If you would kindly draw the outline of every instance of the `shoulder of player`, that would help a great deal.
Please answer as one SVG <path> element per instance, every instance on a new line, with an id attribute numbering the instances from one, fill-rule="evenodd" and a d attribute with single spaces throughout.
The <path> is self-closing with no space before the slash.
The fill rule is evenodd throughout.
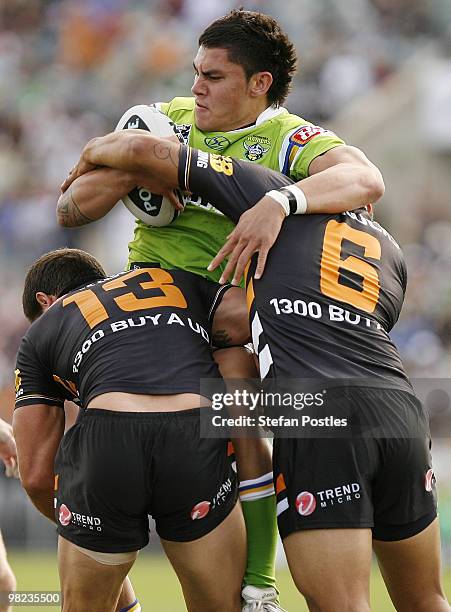
<path id="1" fill-rule="evenodd" d="M 302 148 L 312 140 L 322 136 L 336 140 L 337 136 L 334 132 L 326 127 L 316 125 L 297 115 L 290 113 L 284 107 L 281 112 L 270 117 L 254 129 L 270 136 L 273 141 L 277 143 L 277 148 L 282 151 L 296 147 L 297 149 Z"/>
<path id="2" fill-rule="evenodd" d="M 363 208 L 352 211 L 348 211 L 338 214 L 342 219 L 347 221 L 349 225 L 356 229 L 363 230 L 377 237 L 381 240 L 393 246 L 395 251 L 402 257 L 402 252 L 401 248 L 395 239 L 381 224 L 374 220 L 364 208 Z"/>
<path id="3" fill-rule="evenodd" d="M 283 173 L 298 179 L 308 177 L 308 167 L 312 160 L 317 156 L 336 146 L 345 143 L 333 131 L 326 127 L 313 124 L 299 116 L 286 112 L 274 118 L 273 121 L 279 121 L 279 129 L 277 139 L 277 144 L 279 155 L 279 170 Z"/>
<path id="4" fill-rule="evenodd" d="M 260 126 L 270 127 L 275 130 L 277 129 L 281 134 L 305 125 L 312 125 L 311 123 L 299 116 L 291 113 L 285 107 L 281 107 L 277 109 L 270 109 L 274 112 L 265 111 L 265 116 L 267 112 L 268 117 L 259 123 Z"/>
<path id="5" fill-rule="evenodd" d="M 271 120 L 279 127 L 280 140 L 281 144 L 291 139 L 294 143 L 302 145 L 306 144 L 313 138 L 317 136 L 329 136 L 336 137 L 336 135 L 329 127 L 317 125 L 297 115 L 288 112 L 277 116 Z"/>
<path id="6" fill-rule="evenodd" d="M 192 113 L 194 110 L 194 106 L 195 102 L 193 97 L 177 97 L 166 103 L 159 103 L 155 105 L 155 106 L 176 122 L 181 121 L 186 119 L 188 113 Z"/>

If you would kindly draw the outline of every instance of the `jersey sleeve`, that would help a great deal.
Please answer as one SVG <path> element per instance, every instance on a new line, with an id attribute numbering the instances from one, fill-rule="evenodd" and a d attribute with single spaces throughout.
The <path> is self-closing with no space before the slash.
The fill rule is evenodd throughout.
<path id="1" fill-rule="evenodd" d="M 227 283 L 223 285 L 205 278 L 201 278 L 201 287 L 203 303 L 205 304 L 208 310 L 208 320 L 210 324 L 212 323 L 215 313 L 227 291 L 233 287 L 232 285 Z"/>
<path id="2" fill-rule="evenodd" d="M 394 259 L 393 265 L 396 272 L 395 277 L 394 275 L 395 282 L 399 283 L 401 289 L 395 287 L 395 289 L 390 292 L 387 291 L 387 296 L 395 296 L 390 299 L 387 298 L 387 311 L 388 313 L 386 327 L 387 331 L 390 332 L 398 320 L 400 315 L 407 287 L 407 266 L 401 252 L 399 257 Z"/>
<path id="3" fill-rule="evenodd" d="M 280 152 L 279 159 L 279 166 L 282 173 L 290 177 L 295 181 L 301 180 L 309 176 L 309 166 L 313 159 L 338 146 L 345 145 L 344 141 L 337 136 L 331 131 L 321 127 L 309 124 L 305 124 L 290 131 L 284 138 Z"/>
<path id="4" fill-rule="evenodd" d="M 182 190 L 193 192 L 210 202 L 219 210 L 237 224 L 241 214 L 253 206 L 271 189 L 277 189 L 292 183 L 293 181 L 280 173 L 257 164 L 215 154 L 203 152 L 190 147 L 182 146 L 179 161 L 179 185 Z"/>
<path id="5" fill-rule="evenodd" d="M 15 387 L 16 393 L 15 408 L 28 405 L 39 404 L 56 405 L 63 408 L 65 398 L 61 391 L 60 387 L 50 377 L 40 363 L 33 345 L 29 338 L 26 335 L 22 340 L 19 349 L 16 363 L 15 378 Z"/>

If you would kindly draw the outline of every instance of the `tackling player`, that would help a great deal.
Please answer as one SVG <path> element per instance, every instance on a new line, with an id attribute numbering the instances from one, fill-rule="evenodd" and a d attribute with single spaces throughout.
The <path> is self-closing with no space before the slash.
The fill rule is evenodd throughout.
<path id="1" fill-rule="evenodd" d="M 6 469 L 5 473 L 7 477 L 14 477 L 18 478 L 17 461 L 17 452 L 11 426 L 2 419 L 0 419 L 0 458 L 5 465 Z M 2 536 L 0 531 L 0 595 L 9 592 L 14 591 L 16 587 L 16 582 L 14 574 L 8 562 L 6 551 L 3 541 Z M 6 602 L 0 601 L 0 612 L 11 612 L 11 607 Z"/>
<path id="2" fill-rule="evenodd" d="M 261 378 L 273 378 L 280 384 L 289 379 L 312 380 L 316 390 L 327 390 L 327 401 L 312 413 L 318 420 L 329 415 L 346 418 L 348 430 L 302 433 L 296 439 L 286 439 L 277 431 L 273 458 L 278 502 L 278 524 L 293 577 L 312 610 L 335 610 L 338 602 L 343 609 L 369 611 L 369 582 L 372 548 L 376 554 L 392 600 L 398 610 L 450 611 L 441 587 L 439 523 L 437 518 L 435 480 L 431 464 L 428 418 L 405 373 L 400 357 L 388 334 L 400 314 L 406 286 L 406 268 L 400 248 L 386 230 L 372 220 L 366 208 L 341 214 L 297 216 L 297 189 L 281 174 L 241 161 L 162 142 L 143 132 L 110 134 L 88 144 L 73 175 L 88 171 L 92 165 L 106 165 L 126 171 L 148 172 L 151 189 L 156 176 L 168 186 L 195 191 L 208 198 L 235 222 L 251 214 L 249 206 L 265 197 L 258 207 L 273 207 L 279 214 L 280 235 L 270 254 L 263 278 L 254 279 L 255 257 L 247 275 L 247 293 L 254 348 L 258 356 Z M 161 147 L 168 153 L 163 161 Z"/>
<path id="3" fill-rule="evenodd" d="M 234 156 L 283 172 L 297 182 L 308 200 L 310 212 L 332 212 L 351 209 L 379 200 L 385 188 L 380 173 L 358 148 L 348 146 L 332 132 L 289 113 L 282 105 L 289 91 L 296 64 L 296 53 L 293 45 L 276 20 L 264 14 L 242 10 L 234 10 L 207 27 L 199 39 L 199 49 L 193 63 L 195 75 L 191 98 L 175 98 L 170 102 L 155 105 L 177 125 L 178 133 L 185 143 L 205 151 Z M 220 271 L 208 272 L 207 267 L 233 229 L 231 221 L 220 214 L 209 200 L 194 194 L 183 213 L 170 227 L 152 228 L 138 221 L 130 248 L 129 267 L 138 262 L 157 261 L 166 268 L 180 268 L 216 280 L 222 275 Z M 245 578 L 245 583 L 268 588 L 264 595 L 274 591 L 275 522 L 268 517 L 274 510 L 274 492 L 268 489 L 260 498 L 243 503 L 249 538 L 249 565 Z M 93 169 L 89 176 L 63 194 L 58 205 L 58 223 L 67 227 L 79 226 L 94 220 L 84 205 L 103 191 L 102 198 L 108 197 L 110 207 L 116 203 L 118 193 L 124 194 L 140 184 L 141 177 L 127 175 L 112 169 Z M 271 207 L 240 232 L 234 255 L 239 256 L 246 246 L 261 253 L 258 272 L 260 272 L 273 235 L 263 236 L 262 230 L 278 223 L 278 211 Z M 256 490 L 266 481 L 270 467 L 270 456 L 263 442 L 256 449 L 256 464 L 262 461 L 266 466 L 262 471 L 246 470 L 251 442 L 247 440 L 241 468 Z M 266 552 L 261 548 L 263 540 L 267 542 Z"/>
<path id="4" fill-rule="evenodd" d="M 20 346 L 17 361 L 18 383 L 14 424 L 23 486 L 38 509 L 51 519 L 55 514 L 59 536 L 59 569 L 65 610 L 87 610 L 102 612 L 115 609 L 121 586 L 138 553 L 148 542 L 148 514 L 152 514 L 165 551 L 180 579 L 188 611 L 238 611 L 246 548 L 244 523 L 237 501 L 236 477 L 227 456 L 227 440 L 200 440 L 199 410 L 209 402 L 199 394 L 200 379 L 220 376 L 210 351 L 211 321 L 217 312 L 220 318 L 222 296 L 242 290 L 221 286 L 184 271 L 169 272 L 155 265 L 106 278 L 100 264 L 87 253 L 74 249 L 61 249 L 42 256 L 32 265 L 26 277 L 23 297 L 24 313 L 32 323 Z M 84 408 L 78 421 L 64 436 L 64 399 L 76 399 Z M 49 482 L 55 480 L 55 496 Z M 247 339 L 236 336 L 239 343 Z"/>

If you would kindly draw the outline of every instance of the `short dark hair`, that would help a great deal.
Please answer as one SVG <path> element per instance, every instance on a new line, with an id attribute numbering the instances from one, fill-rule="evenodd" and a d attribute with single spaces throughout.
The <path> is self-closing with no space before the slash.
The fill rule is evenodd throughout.
<path id="1" fill-rule="evenodd" d="M 257 72 L 268 71 L 273 75 L 273 82 L 267 94 L 270 104 L 282 104 L 286 98 L 289 92 L 293 75 L 296 69 L 297 60 L 295 48 L 276 20 L 269 16 L 258 12 L 248 11 L 241 9 L 234 9 L 229 13 L 210 24 L 199 37 L 199 45 L 208 48 L 222 48 L 227 49 L 230 61 L 242 66 L 248 80 Z"/>
<path id="2" fill-rule="evenodd" d="M 58 297 L 82 285 L 105 278 L 106 274 L 100 263 L 88 253 L 80 249 L 62 248 L 54 250 L 43 255 L 32 264 L 27 273 L 25 280 L 22 301 L 24 313 L 28 320 L 33 321 L 42 314 L 42 308 L 36 299 L 36 293 L 41 292 Z"/>

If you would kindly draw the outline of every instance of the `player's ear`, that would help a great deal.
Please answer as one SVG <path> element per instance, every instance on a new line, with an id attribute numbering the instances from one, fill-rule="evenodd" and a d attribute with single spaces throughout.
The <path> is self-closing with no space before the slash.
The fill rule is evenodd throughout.
<path id="1" fill-rule="evenodd" d="M 273 82 L 273 75 L 269 72 L 265 71 L 255 73 L 250 79 L 249 86 L 250 84 L 250 92 L 251 96 L 256 97 L 267 95 L 268 92 Z"/>
<path id="2" fill-rule="evenodd" d="M 36 300 L 41 307 L 43 312 L 45 312 L 57 299 L 57 297 L 53 295 L 49 295 L 43 292 L 37 292 L 35 295 Z"/>

